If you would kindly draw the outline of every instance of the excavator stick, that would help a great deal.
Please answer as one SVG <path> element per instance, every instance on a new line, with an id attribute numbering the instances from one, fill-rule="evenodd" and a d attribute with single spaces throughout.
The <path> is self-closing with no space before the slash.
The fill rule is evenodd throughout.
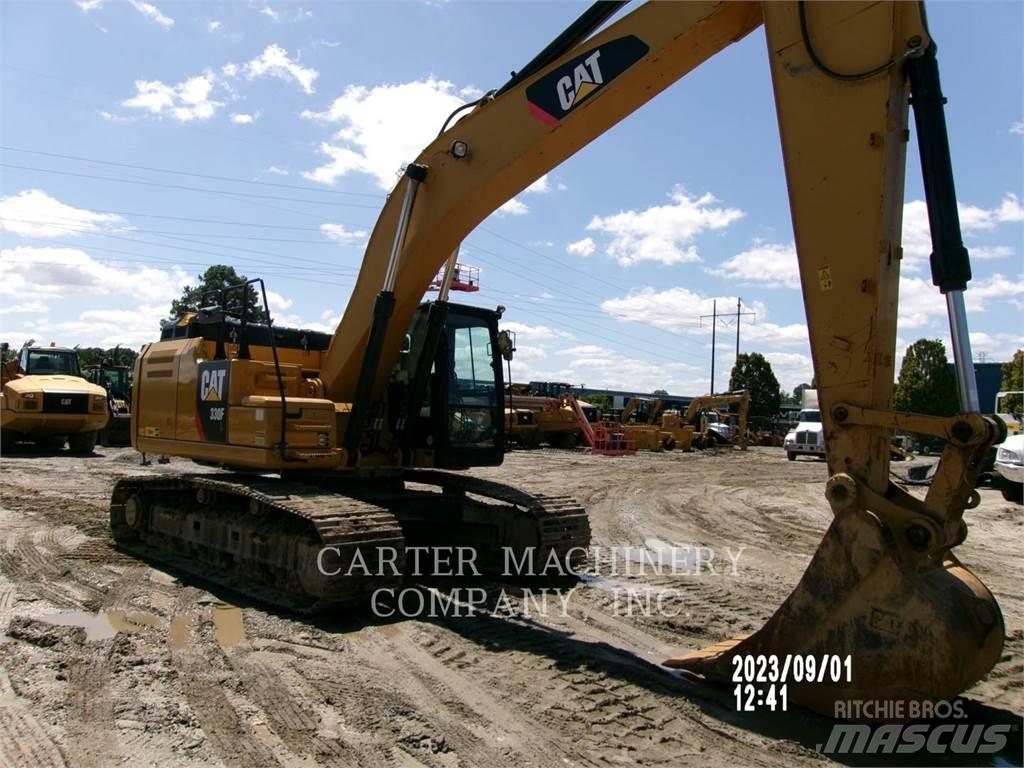
<path id="1" fill-rule="evenodd" d="M 753 634 L 664 662 L 714 680 L 750 683 L 763 663 L 792 700 L 831 717 L 844 717 L 843 701 L 903 701 L 952 698 L 987 674 L 1001 654 L 1005 626 L 995 598 L 951 552 L 968 534 L 962 518 L 987 447 L 1002 439 L 996 420 L 978 414 L 962 293 L 971 274 L 961 237 L 935 55 L 921 4 L 764 3 L 763 7 L 802 285 L 818 384 L 830 477 L 825 492 L 835 517 L 796 588 L 763 627 Z M 947 298 L 963 412 L 949 419 L 891 412 L 891 401 L 905 165 L 911 94 L 931 228 L 933 281 Z M 947 445 L 924 501 L 891 484 L 888 476 L 890 435 L 899 430 L 945 438 Z"/>

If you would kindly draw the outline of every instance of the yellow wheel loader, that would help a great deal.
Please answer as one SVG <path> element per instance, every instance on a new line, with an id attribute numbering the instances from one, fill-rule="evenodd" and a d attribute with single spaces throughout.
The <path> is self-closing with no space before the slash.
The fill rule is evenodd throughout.
<path id="1" fill-rule="evenodd" d="M 29 343 L 22 347 L 17 358 L 4 363 L 0 399 L 0 432 L 4 453 L 21 440 L 34 442 L 39 447 L 59 451 L 67 443 L 72 454 L 91 454 L 97 442 L 98 433 L 108 421 L 107 391 L 82 377 L 76 350 L 56 347 L 36 347 Z"/>
<path id="2" fill-rule="evenodd" d="M 801 580 L 766 625 L 751 635 L 665 662 L 714 680 L 729 681 L 747 659 L 843 658 L 848 673 L 789 681 L 789 700 L 831 714 L 836 700 L 950 698 L 985 675 L 1000 656 L 1005 629 L 996 599 L 952 551 L 968 535 L 964 515 L 981 456 L 1006 435 L 1004 422 L 979 412 L 964 302 L 971 269 L 960 231 L 936 56 L 920 2 L 805 2 L 647 2 L 607 25 L 620 3 L 597 3 L 506 83 L 453 113 L 405 172 L 380 213 L 344 316 L 333 336 L 274 327 L 267 314 L 224 296 L 166 338 L 144 347 L 136 365 L 132 407 L 132 444 L 140 451 L 185 457 L 230 468 L 223 473 L 125 478 L 115 486 L 109 514 L 118 544 L 234 584 L 271 603 L 309 610 L 334 608 L 401 580 L 407 545 L 534 548 L 568 558 L 590 539 L 586 514 L 573 500 L 465 477 L 451 470 L 500 464 L 505 444 L 500 312 L 450 303 L 445 289 L 430 303 L 421 300 L 439 268 L 452 269 L 460 242 L 491 212 L 718 52 L 763 25 L 827 451 L 825 495 L 835 517 Z M 947 419 L 892 411 L 904 179 L 911 95 L 933 241 L 932 277 L 948 304 L 963 412 Z M 910 495 L 890 481 L 888 445 L 892 430 L 941 437 L 947 444 L 925 498 Z M 373 567 L 352 570 L 356 559 Z"/>

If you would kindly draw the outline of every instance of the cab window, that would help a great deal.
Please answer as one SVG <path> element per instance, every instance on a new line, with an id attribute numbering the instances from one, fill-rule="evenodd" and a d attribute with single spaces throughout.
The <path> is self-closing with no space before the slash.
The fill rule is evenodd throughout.
<path id="1" fill-rule="evenodd" d="M 448 382 L 449 440 L 452 446 L 467 447 L 492 445 L 496 435 L 494 414 L 497 404 L 497 391 L 492 356 L 490 332 L 487 326 L 472 325 L 470 326 L 449 328 L 449 341 L 451 353 L 451 369 Z"/>
<path id="2" fill-rule="evenodd" d="M 26 374 L 33 375 L 66 375 L 79 376 L 79 369 L 77 355 L 72 352 L 53 350 L 27 350 L 22 366 Z"/>

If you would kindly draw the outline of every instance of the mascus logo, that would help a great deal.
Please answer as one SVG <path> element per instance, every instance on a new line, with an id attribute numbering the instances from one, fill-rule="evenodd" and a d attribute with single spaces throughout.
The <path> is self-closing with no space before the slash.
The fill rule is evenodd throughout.
<path id="1" fill-rule="evenodd" d="M 531 84 L 526 91 L 530 112 L 544 123 L 553 125 L 599 91 L 616 77 L 642 58 L 649 50 L 648 46 L 637 37 L 632 35 L 612 40 L 589 50 L 571 59 Z"/>

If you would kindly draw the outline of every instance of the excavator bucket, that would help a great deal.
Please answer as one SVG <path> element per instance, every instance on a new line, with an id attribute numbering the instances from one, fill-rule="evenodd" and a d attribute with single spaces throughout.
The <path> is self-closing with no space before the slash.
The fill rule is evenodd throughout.
<path id="1" fill-rule="evenodd" d="M 882 702 L 953 698 L 989 672 L 1003 651 L 1004 621 L 995 599 L 979 579 L 947 550 L 944 560 L 915 568 L 906 567 L 890 533 L 872 513 L 860 509 L 841 512 L 833 521 L 796 588 L 762 628 L 750 636 L 729 640 L 690 654 L 669 659 L 663 663 L 721 682 L 762 682 L 744 671 L 744 657 L 753 657 L 754 671 L 767 668 L 768 682 L 786 683 L 788 699 L 833 718 L 845 715 L 835 704 L 853 700 Z M 772 655 L 777 658 L 778 672 L 773 675 Z M 766 668 L 756 657 L 767 656 Z"/>

